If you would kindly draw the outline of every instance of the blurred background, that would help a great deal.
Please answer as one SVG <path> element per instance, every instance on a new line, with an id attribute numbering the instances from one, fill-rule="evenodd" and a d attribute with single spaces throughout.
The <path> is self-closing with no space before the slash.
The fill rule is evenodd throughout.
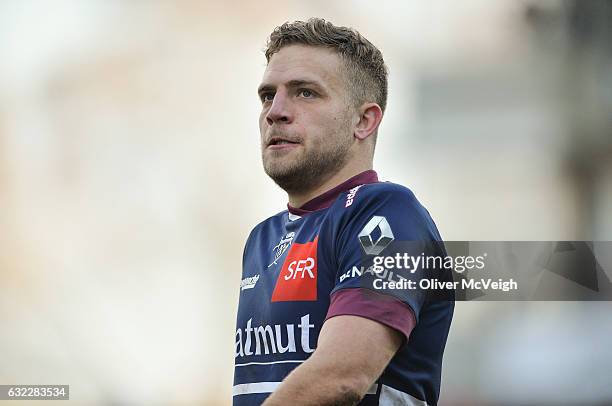
<path id="1" fill-rule="evenodd" d="M 445 1 L 285 1 L 247 2 L 110 0 L 0 1 L 0 384 L 70 384 L 70 403 L 88 405 L 230 405 L 235 324 L 243 244 L 252 226 L 286 207 L 286 195 L 265 176 L 260 161 L 257 120 L 260 107 L 256 89 L 266 64 L 262 51 L 269 33 L 283 22 L 315 16 L 356 28 L 382 50 L 390 70 L 389 106 L 379 134 L 375 167 L 382 179 L 408 185 L 428 209 L 446 240 L 612 240 L 612 1 Z M 458 304 L 445 355 L 441 405 L 612 405 L 612 305 L 608 302 L 468 302 Z"/>

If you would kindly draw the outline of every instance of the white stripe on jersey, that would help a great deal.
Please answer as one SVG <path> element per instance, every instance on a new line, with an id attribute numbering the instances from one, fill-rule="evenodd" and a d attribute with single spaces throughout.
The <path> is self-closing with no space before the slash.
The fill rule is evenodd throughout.
<path id="1" fill-rule="evenodd" d="M 235 364 L 235 367 L 239 367 L 251 365 L 269 365 L 283 363 L 302 363 L 305 361 L 303 360 L 279 360 L 281 361 L 263 362 L 252 362 L 239 364 Z"/>
<path id="2" fill-rule="evenodd" d="M 255 382 L 253 383 L 249 383 L 234 385 L 232 391 L 233 396 L 246 394 L 265 393 L 270 393 L 274 391 L 282 382 Z"/>
<path id="3" fill-rule="evenodd" d="M 270 393 L 274 391 L 282 382 L 252 382 L 254 383 L 249 383 L 234 385 L 232 389 L 232 396 L 248 394 L 266 393 Z M 376 394 L 377 385 L 375 382 L 369 389 L 366 394 Z"/>
<path id="4" fill-rule="evenodd" d="M 427 406 L 427 403 L 424 401 L 416 398 L 406 393 L 393 388 L 386 385 L 382 385 L 381 393 L 379 400 L 379 406 L 393 406 L 397 405 L 412 406 Z"/>

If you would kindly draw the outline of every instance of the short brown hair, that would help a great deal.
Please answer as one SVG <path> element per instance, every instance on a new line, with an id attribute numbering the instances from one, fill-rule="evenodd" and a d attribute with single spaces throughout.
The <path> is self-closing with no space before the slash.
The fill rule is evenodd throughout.
<path id="1" fill-rule="evenodd" d="M 387 99 L 387 77 L 388 73 L 380 50 L 353 28 L 335 26 L 330 22 L 320 18 L 312 18 L 306 21 L 287 22 L 274 29 L 269 38 L 265 51 L 265 55 L 268 63 L 272 56 L 285 46 L 297 44 L 329 48 L 336 51 L 344 61 L 344 65 L 351 95 L 356 106 L 366 102 L 375 101 L 384 113 Z"/>

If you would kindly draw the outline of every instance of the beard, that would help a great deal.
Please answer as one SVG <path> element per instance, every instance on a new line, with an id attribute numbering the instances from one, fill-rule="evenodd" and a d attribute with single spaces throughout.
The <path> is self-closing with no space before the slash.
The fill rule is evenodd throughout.
<path id="1" fill-rule="evenodd" d="M 351 145 L 346 139 L 344 142 L 338 141 L 324 150 L 306 149 L 302 146 L 302 152 L 298 158 L 294 160 L 287 159 L 287 157 L 277 158 L 271 157 L 265 158 L 265 151 L 262 155 L 264 170 L 269 177 L 280 187 L 288 193 L 303 193 L 315 188 L 324 182 L 343 167 L 350 160 L 350 149 Z"/>

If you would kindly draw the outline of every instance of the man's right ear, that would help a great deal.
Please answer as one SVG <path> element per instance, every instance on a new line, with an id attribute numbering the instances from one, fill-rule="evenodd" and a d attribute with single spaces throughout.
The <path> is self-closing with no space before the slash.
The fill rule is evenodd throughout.
<path id="1" fill-rule="evenodd" d="M 368 137 L 375 134 L 381 121 L 382 121 L 383 113 L 379 105 L 375 103 L 365 103 L 358 109 L 359 117 L 359 121 L 356 126 L 354 133 L 354 136 L 360 140 L 364 140 Z"/>

